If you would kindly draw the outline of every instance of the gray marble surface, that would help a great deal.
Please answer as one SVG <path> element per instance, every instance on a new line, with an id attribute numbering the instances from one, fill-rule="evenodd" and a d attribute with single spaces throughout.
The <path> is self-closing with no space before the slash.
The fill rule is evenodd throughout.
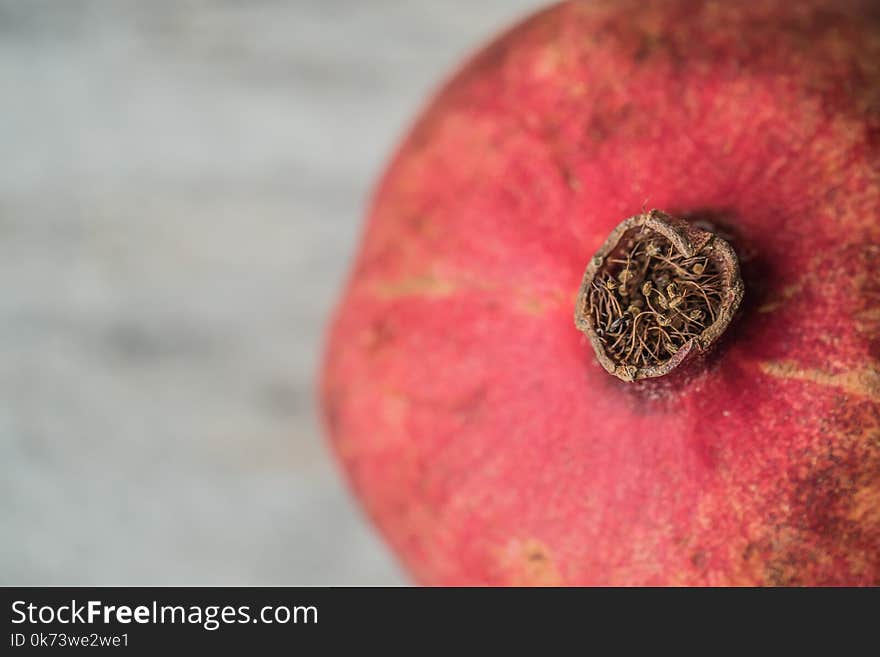
<path id="1" fill-rule="evenodd" d="M 353 252 L 366 196 L 398 136 L 431 88 L 473 47 L 537 3 L 525 0 L 394 2 L 387 0 L 316 0 L 307 2 L 63 1 L 0 1 L 0 355 L 0 584 L 405 584 L 407 580 L 346 490 L 321 437 L 312 389 L 324 324 Z"/>

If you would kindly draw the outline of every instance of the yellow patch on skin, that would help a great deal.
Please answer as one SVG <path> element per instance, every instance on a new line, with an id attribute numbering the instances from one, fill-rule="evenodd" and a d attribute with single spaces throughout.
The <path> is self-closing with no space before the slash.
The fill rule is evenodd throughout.
<path id="1" fill-rule="evenodd" d="M 558 46 L 550 43 L 536 59 L 533 65 L 532 72 L 536 79 L 550 79 L 559 70 L 562 60 L 562 55 Z"/>
<path id="2" fill-rule="evenodd" d="M 563 582 L 561 575 L 546 545 L 535 539 L 517 540 L 509 543 L 502 557 L 504 570 L 508 573 L 510 579 L 509 584 L 516 586 L 560 586 Z"/>
<path id="3" fill-rule="evenodd" d="M 536 316 L 542 316 L 546 308 L 546 303 L 541 299 L 537 297 L 526 297 L 519 300 L 518 307 L 526 314 Z"/>
<path id="4" fill-rule="evenodd" d="M 880 393 L 880 370 L 872 367 L 835 374 L 817 369 L 803 368 L 793 361 L 770 361 L 760 363 L 759 367 L 764 373 L 777 378 L 807 382 L 819 385 L 839 388 L 850 394 L 868 397 L 877 397 Z"/>
<path id="5" fill-rule="evenodd" d="M 722 586 L 728 586 L 745 587 L 761 585 L 764 581 L 764 564 L 761 552 L 756 543 L 740 539 L 730 553 L 729 557 L 732 568 L 730 573 L 720 577 L 713 585 Z"/>
<path id="6" fill-rule="evenodd" d="M 854 315 L 854 319 L 858 330 L 863 333 L 872 333 L 876 332 L 878 323 L 880 325 L 880 307 L 874 307 L 865 310 Z"/>
<path id="7" fill-rule="evenodd" d="M 534 316 L 542 316 L 549 311 L 552 307 L 560 305 L 573 304 L 573 300 L 569 300 L 567 294 L 562 291 L 554 293 L 550 293 L 542 295 L 531 292 L 524 292 L 516 297 L 516 307 L 526 314 Z"/>
<path id="8" fill-rule="evenodd" d="M 848 518 L 864 527 L 871 526 L 875 527 L 880 526 L 880 480 L 876 480 L 871 484 L 865 486 L 860 489 L 853 495 L 852 502 Z"/>
<path id="9" fill-rule="evenodd" d="M 488 283 L 468 279 L 457 281 L 439 278 L 431 274 L 410 275 L 395 281 L 383 281 L 373 284 L 372 289 L 377 296 L 385 301 L 409 297 L 442 298 L 460 291 L 472 291 L 494 292 L 498 288 Z M 530 290 L 522 290 L 509 296 L 512 301 L 511 307 L 515 308 L 525 314 L 539 317 L 555 306 L 569 303 L 568 295 L 561 291 L 543 294 Z M 372 328 L 363 336 L 364 345 L 373 345 L 380 338 Z"/>
<path id="10" fill-rule="evenodd" d="M 757 312 L 762 313 L 769 313 L 775 311 L 787 301 L 801 292 L 803 288 L 803 283 L 799 283 L 797 284 L 788 286 L 782 289 L 780 295 L 774 299 L 764 304 L 757 308 Z"/>
<path id="11" fill-rule="evenodd" d="M 385 299 L 393 299 L 411 296 L 436 297 L 448 296 L 457 290 L 457 285 L 451 281 L 440 279 L 430 275 L 413 276 L 394 281 L 389 281 L 378 284 L 374 288 L 378 296 Z"/>

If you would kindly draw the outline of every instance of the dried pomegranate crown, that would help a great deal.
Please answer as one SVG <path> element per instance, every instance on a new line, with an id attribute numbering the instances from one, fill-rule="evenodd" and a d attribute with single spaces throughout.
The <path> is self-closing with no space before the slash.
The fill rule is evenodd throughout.
<path id="1" fill-rule="evenodd" d="M 661 376 L 678 367 L 692 354 L 704 352 L 726 329 L 744 294 L 736 254 L 727 242 L 713 233 L 656 210 L 624 220 L 615 228 L 587 267 L 576 303 L 575 325 L 590 338 L 599 361 L 607 371 L 625 381 Z"/>

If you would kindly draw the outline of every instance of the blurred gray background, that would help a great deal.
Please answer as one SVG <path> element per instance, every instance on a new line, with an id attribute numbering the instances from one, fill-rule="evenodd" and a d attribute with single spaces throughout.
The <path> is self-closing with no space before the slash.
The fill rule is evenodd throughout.
<path id="1" fill-rule="evenodd" d="M 0 1 L 0 464 L 0 584 L 404 584 L 408 582 L 349 494 L 322 440 L 312 386 L 321 351 L 321 331 L 348 269 L 369 190 L 401 132 L 438 81 L 478 44 L 539 3 L 532 0 L 453 1 L 315 0 L 306 2 L 66 1 Z"/>

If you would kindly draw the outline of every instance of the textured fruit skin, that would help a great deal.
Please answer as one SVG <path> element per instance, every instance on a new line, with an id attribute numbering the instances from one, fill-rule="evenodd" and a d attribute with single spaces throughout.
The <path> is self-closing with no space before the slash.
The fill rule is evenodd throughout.
<path id="1" fill-rule="evenodd" d="M 332 324 L 320 386 L 325 419 L 336 452 L 365 508 L 418 582 L 427 584 L 716 585 L 880 585 L 880 19 L 876 3 L 806 2 L 567 2 L 539 13 L 490 44 L 449 81 L 420 117 L 378 187 L 354 270 Z M 717 352 L 687 375 L 627 384 L 606 374 L 571 321 L 574 299 L 585 265 L 616 223 L 645 206 L 707 218 L 728 232 L 740 256 L 747 291 L 742 313 Z"/>

